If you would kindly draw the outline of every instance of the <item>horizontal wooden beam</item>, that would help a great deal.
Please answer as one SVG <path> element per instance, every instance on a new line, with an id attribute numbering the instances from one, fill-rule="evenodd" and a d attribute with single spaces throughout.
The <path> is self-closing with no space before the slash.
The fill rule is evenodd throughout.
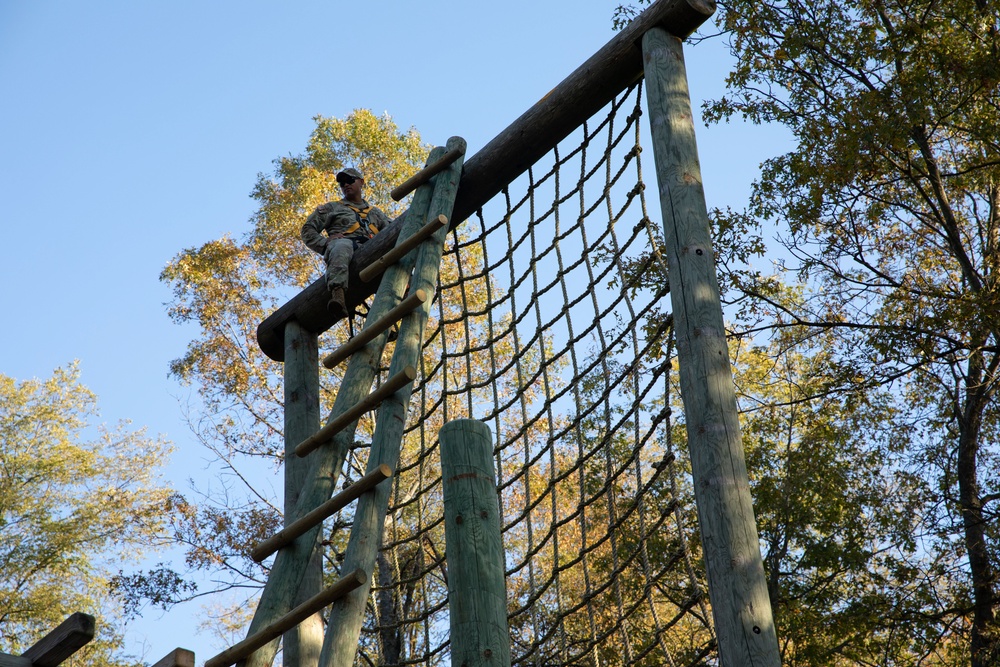
<path id="1" fill-rule="evenodd" d="M 715 12 L 715 0 L 658 0 L 639 15 L 595 54 L 465 163 L 451 220 L 452 227 L 460 224 L 578 127 L 643 75 L 641 41 L 644 34 L 654 27 L 660 27 L 677 37 L 688 37 Z M 258 325 L 257 335 L 260 348 L 271 359 L 283 361 L 283 327 L 289 320 L 296 319 L 300 325 L 318 334 L 326 330 L 338 321 L 325 309 L 329 299 L 324 279 L 318 279 Z M 355 252 L 351 265 L 347 301 L 349 309 L 362 302 L 377 289 L 377 283 L 366 283 L 355 279 L 360 269 L 374 262 L 394 246 L 403 222 L 402 215 Z"/>
<path id="2" fill-rule="evenodd" d="M 318 612 L 366 582 L 368 577 L 363 570 L 357 569 L 339 580 L 327 589 L 293 609 L 287 614 L 262 630 L 206 661 L 204 667 L 228 667 L 247 657 L 266 644 L 280 636 L 313 614 Z"/>
<path id="3" fill-rule="evenodd" d="M 250 555 L 255 562 L 261 562 L 276 551 L 292 542 L 313 527 L 342 509 L 365 493 L 393 475 L 392 471 L 388 465 L 381 464 L 375 470 L 358 480 L 326 502 L 297 520 L 257 546 Z"/>
<path id="4" fill-rule="evenodd" d="M 55 667 L 61 663 L 93 639 L 96 626 L 94 616 L 80 612 L 75 612 L 56 628 L 24 652 L 21 657 L 29 659 L 35 667 Z"/>
<path id="5" fill-rule="evenodd" d="M 603 47 L 465 163 L 452 218 L 455 225 L 471 215 L 567 136 L 643 76 L 642 37 L 648 30 L 658 26 L 679 37 L 685 37 L 691 34 L 715 12 L 715 0 L 659 0 L 640 14 Z"/>

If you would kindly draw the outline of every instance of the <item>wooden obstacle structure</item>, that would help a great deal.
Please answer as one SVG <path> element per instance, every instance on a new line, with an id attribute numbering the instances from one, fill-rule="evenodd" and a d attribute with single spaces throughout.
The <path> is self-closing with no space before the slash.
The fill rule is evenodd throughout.
<path id="1" fill-rule="evenodd" d="M 61 624 L 29 648 L 22 655 L 17 656 L 0 653 L 0 667 L 56 667 L 75 653 L 93 639 L 96 627 L 94 616 L 80 612 L 76 612 L 70 616 Z"/>
<path id="2" fill-rule="evenodd" d="M 254 559 L 261 560 L 278 551 L 272 570 L 246 639 L 205 662 L 207 667 L 222 667 L 239 662 L 249 665 L 268 665 L 276 654 L 278 638 L 320 610 L 332 604 L 330 627 L 324 642 L 322 663 L 349 664 L 353 659 L 374 564 L 388 502 L 388 490 L 382 482 L 390 478 L 397 463 L 405 414 L 423 342 L 423 333 L 430 306 L 428 295 L 434 293 L 449 216 L 452 212 L 466 143 L 454 136 L 446 146 L 433 150 L 427 168 L 408 183 L 418 187 L 395 249 L 375 262 L 366 277 L 382 276 L 362 332 L 346 346 L 326 359 L 324 365 L 331 367 L 347 359 L 344 381 L 326 425 L 300 440 L 298 433 L 286 428 L 286 452 L 297 457 L 308 457 L 313 470 L 323 472 L 309 475 L 295 505 L 286 508 L 286 527 L 254 549 Z M 292 608 L 317 544 L 318 529 L 324 519 L 356 499 L 358 506 L 342 570 L 349 573 L 332 586 Z M 361 415 L 374 409 L 379 412 L 366 476 L 341 493 L 329 498 L 343 454 Z M 318 332 L 307 332 L 296 325 L 298 339 L 284 342 L 296 351 L 309 350 L 303 362 L 286 363 L 286 384 L 315 387 L 319 364 L 313 359 Z M 390 326 L 400 327 L 387 380 L 372 392 L 368 391 L 377 375 Z M 316 406 L 310 404 L 286 405 L 286 422 L 291 410 L 311 414 Z M 311 419 L 294 417 L 297 426 Z"/>
<path id="3" fill-rule="evenodd" d="M 322 362 L 329 369 L 347 360 L 344 378 L 326 425 L 318 429 L 317 337 L 337 322 L 328 312 L 325 282 L 320 278 L 259 324 L 258 345 L 272 359 L 285 362 L 285 386 L 311 398 L 303 403 L 286 401 L 286 466 L 297 457 L 309 457 L 303 486 L 286 506 L 286 527 L 253 551 L 259 561 L 278 551 L 246 639 L 206 662 L 206 667 L 264 667 L 273 661 L 281 635 L 325 606 L 332 605 L 319 664 L 342 667 L 353 664 L 385 519 L 393 470 L 397 469 L 401 440 L 432 296 L 435 292 L 445 233 L 462 222 L 629 85 L 645 76 L 662 206 L 678 346 L 695 489 L 720 656 L 725 665 L 780 665 L 777 641 L 766 590 L 736 414 L 709 224 L 700 178 L 681 42 L 714 12 L 712 0 L 659 0 L 544 98 L 467 162 L 464 141 L 457 137 L 431 152 L 426 168 L 394 191 L 394 197 L 415 191 L 409 210 L 354 253 L 347 297 L 348 310 L 375 294 L 362 333 Z M 354 500 L 358 503 L 341 571 L 348 573 L 329 588 L 297 604 L 317 547 L 321 521 Z M 338 496 L 332 494 L 360 415 L 377 410 L 376 425 L 365 478 Z M 400 327 L 386 382 L 372 392 L 390 327 Z"/>
<path id="4" fill-rule="evenodd" d="M 715 12 L 713 0 L 658 0 L 551 91 L 474 155 L 465 160 L 449 225 L 459 224 L 502 190 L 505 185 L 527 170 L 531 165 L 627 87 L 643 77 L 644 65 L 641 45 L 642 35 L 657 26 L 680 38 L 689 36 Z M 325 307 L 329 299 L 325 281 L 321 277 L 260 323 L 257 332 L 258 345 L 267 356 L 277 361 L 284 360 L 283 332 L 286 324 L 293 320 L 308 331 L 322 334 L 337 322 Z M 347 298 L 348 308 L 352 309 L 374 293 L 375 286 L 353 278 L 393 248 L 409 215 L 407 211 L 368 242 L 359 247 L 352 260 Z"/>

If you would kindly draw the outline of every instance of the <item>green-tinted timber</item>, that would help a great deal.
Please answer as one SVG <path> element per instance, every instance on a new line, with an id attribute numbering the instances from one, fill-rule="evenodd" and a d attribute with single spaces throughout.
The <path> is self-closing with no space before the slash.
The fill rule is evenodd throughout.
<path id="1" fill-rule="evenodd" d="M 730 667 L 780 665 L 780 657 L 764 574 L 741 438 L 708 217 L 700 171 L 681 40 L 656 27 L 643 35 L 643 46 L 648 107 L 667 249 L 671 299 L 677 339 L 680 385 L 686 418 L 700 528 L 706 561 L 710 596 L 716 625 L 721 663 Z"/>
<path id="2" fill-rule="evenodd" d="M 478 420 L 462 419 L 448 422 L 439 431 L 445 520 L 446 552 L 452 664 L 470 667 L 508 667 L 511 663 L 510 638 L 507 616 L 504 558 L 493 455 L 493 441 L 490 428 Z"/>
<path id="3" fill-rule="evenodd" d="M 314 549 L 321 526 L 318 525 L 278 552 L 248 632 L 248 637 L 272 624 L 291 610 Z M 324 503 L 332 497 L 350 445 L 353 441 L 357 425 L 356 421 L 337 434 L 329 444 L 320 447 L 308 456 L 308 472 L 297 503 L 296 516 L 303 515 Z M 352 355 L 327 422 L 332 422 L 367 396 L 376 376 L 388 334 L 384 333 L 371 341 L 366 347 Z M 388 269 L 380 283 L 368 317 L 374 322 L 402 301 L 409 271 L 406 267 L 408 257 L 399 264 Z M 414 194 L 407 218 L 410 223 L 400 234 L 404 237 L 415 231 L 426 217 L 432 194 L 429 188 L 420 188 Z M 248 667 L 270 667 L 277 653 L 277 642 L 271 642 L 257 651 L 240 664 Z M 444 152 L 435 148 L 430 159 L 435 159 Z M 313 372 L 319 374 L 318 362 Z M 320 428 L 314 423 L 314 431 Z"/>
<path id="4" fill-rule="evenodd" d="M 309 463 L 295 456 L 293 450 L 297 443 L 314 432 L 320 419 L 318 361 L 318 336 L 302 328 L 295 320 L 288 323 L 285 330 L 284 399 L 285 482 L 284 501 L 284 526 L 288 527 L 300 518 L 296 506 L 307 476 Z M 321 616 L 317 613 L 282 636 L 283 664 L 287 667 L 310 667 L 317 664 L 323 640 L 323 625 Z M 314 552 L 304 574 L 298 594 L 293 603 L 298 605 L 318 594 L 322 587 L 322 555 L 313 545 Z"/>

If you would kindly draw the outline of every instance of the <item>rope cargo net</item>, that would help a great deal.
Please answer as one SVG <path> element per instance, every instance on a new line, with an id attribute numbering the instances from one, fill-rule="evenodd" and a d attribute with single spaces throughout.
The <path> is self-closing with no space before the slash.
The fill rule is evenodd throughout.
<path id="1" fill-rule="evenodd" d="M 512 658 L 515 665 L 693 665 L 708 661 L 715 651 L 686 457 L 672 440 L 671 408 L 677 406 L 671 367 L 673 352 L 662 230 L 648 216 L 642 177 L 640 138 L 642 86 L 627 90 L 450 234 L 427 329 L 419 385 L 415 389 L 356 665 L 449 663 L 447 587 L 438 429 L 449 420 L 468 417 L 485 422 L 493 432 L 504 549 Z M 350 508 L 328 523 L 327 557 L 334 567 L 353 520 Z M 364 474 L 368 448 L 361 435 L 349 457 L 346 484 Z"/>

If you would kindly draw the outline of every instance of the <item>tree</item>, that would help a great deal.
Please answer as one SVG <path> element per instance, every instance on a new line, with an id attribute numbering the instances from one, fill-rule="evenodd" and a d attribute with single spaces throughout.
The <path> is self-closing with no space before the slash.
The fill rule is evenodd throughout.
<path id="1" fill-rule="evenodd" d="M 359 109 L 343 120 L 318 116 L 304 154 L 276 159 L 274 174 L 260 174 L 251 196 L 261 204 L 251 220 L 252 228 L 240 241 L 227 236 L 181 252 L 164 268 L 160 279 L 171 286 L 174 296 L 168 312 L 175 322 L 197 324 L 200 332 L 183 357 L 171 363 L 171 373 L 184 383 L 197 386 L 201 401 L 190 422 L 193 431 L 222 467 L 221 487 L 204 490 L 202 502 L 181 498 L 183 511 L 174 527 L 175 539 L 188 547 L 188 566 L 215 571 L 220 590 L 249 588 L 251 597 L 263 585 L 267 570 L 250 559 L 248 553 L 280 524 L 281 509 L 261 477 L 279 466 L 283 458 L 282 375 L 280 364 L 265 357 L 256 343 L 256 325 L 284 300 L 320 276 L 322 260 L 300 242 L 299 230 L 309 212 L 321 203 L 337 196 L 336 172 L 353 165 L 366 174 L 366 197 L 393 217 L 402 211 L 387 195 L 390 188 L 414 173 L 428 151 L 413 128 L 402 134 L 390 118 Z M 323 410 L 331 407 L 340 369 L 324 375 Z M 323 344 L 333 346 L 345 335 L 338 329 L 325 334 Z"/>
<path id="2" fill-rule="evenodd" d="M 92 424 L 97 414 L 97 397 L 80 383 L 77 364 L 55 370 L 50 379 L 19 381 L 0 374 L 0 604 L 0 635 L 4 652 L 19 654 L 77 610 L 99 617 L 98 637 L 80 652 L 86 665 L 125 665 L 133 662 L 121 655 L 123 618 L 119 599 L 109 595 L 122 564 L 136 561 L 161 537 L 164 516 L 172 492 L 157 479 L 156 473 L 171 449 L 165 441 L 149 439 L 143 429 L 132 430 L 126 421 L 113 428 Z"/>
<path id="3" fill-rule="evenodd" d="M 839 392 L 837 337 L 796 326 L 781 330 L 767 346 L 733 345 L 737 384 L 742 410 L 741 422 L 768 579 L 785 665 L 882 664 L 922 664 L 943 651 L 942 637 L 950 636 L 949 619 L 941 617 L 942 600 L 954 605 L 965 594 L 960 581 L 949 573 L 961 569 L 956 553 L 926 551 L 923 547 L 927 527 L 919 518 L 932 491 L 929 479 L 909 467 L 907 450 L 915 432 L 910 414 L 890 391 L 873 387 Z"/>
<path id="4" fill-rule="evenodd" d="M 713 122 L 738 114 L 755 122 L 778 122 L 790 129 L 798 143 L 791 152 L 766 161 L 747 212 L 733 216 L 748 225 L 777 221 L 792 260 L 787 267 L 811 289 L 794 307 L 773 298 L 773 291 L 745 281 L 744 288 L 770 305 L 779 325 L 793 323 L 832 333 L 841 371 L 829 391 L 890 386 L 913 426 L 907 447 L 911 469 L 920 471 L 932 492 L 918 511 L 934 526 L 921 546 L 936 560 L 964 559 L 961 583 L 969 603 L 958 594 L 941 601 L 933 613 L 950 629 L 948 642 L 967 632 L 968 656 L 976 667 L 1000 661 L 997 503 L 1000 499 L 1000 481 L 996 473 L 997 393 L 1000 327 L 994 315 L 1000 295 L 1000 34 L 995 6 L 982 0 L 951 3 L 869 0 L 790 2 L 727 2 L 720 18 L 736 61 L 727 81 L 730 93 L 706 107 Z M 916 576 L 934 579 L 937 573 L 921 569 Z"/>
<path id="5" fill-rule="evenodd" d="M 834 394 L 868 396 L 889 393 L 898 411 L 891 423 L 907 435 L 901 470 L 918 478 L 924 489 L 909 536 L 926 556 L 908 575 L 937 587 L 919 613 L 920 627 L 931 621 L 941 633 L 935 638 L 920 637 L 912 624 L 898 625 L 897 633 L 924 645 L 942 664 L 995 664 L 998 660 L 997 502 L 1000 498 L 996 442 L 997 327 L 995 321 L 1000 213 L 1000 47 L 996 6 L 986 1 L 948 3 L 869 0 L 751 2 L 723 2 L 718 22 L 735 58 L 726 96 L 705 106 L 709 123 L 740 115 L 756 123 L 782 123 L 798 142 L 794 150 L 766 162 L 746 212 L 717 212 L 721 262 L 734 269 L 751 254 L 765 254 L 759 242 L 765 223 L 775 224 L 784 247 L 776 277 L 742 267 L 723 277 L 742 306 L 736 327 L 746 335 L 800 325 L 823 337 L 834 361 L 821 388 L 808 381 L 799 385 L 819 393 L 795 399 L 800 404 Z M 784 299 L 786 278 L 806 285 L 805 299 Z M 635 7 L 623 6 L 614 13 L 617 26 L 635 14 Z M 757 391 L 760 399 L 781 404 L 782 398 Z M 866 437 L 880 429 L 868 423 Z M 779 472 L 763 470 L 761 480 Z"/>
<path id="6" fill-rule="evenodd" d="M 183 252 L 165 268 L 161 278 L 175 289 L 170 313 L 177 321 L 197 323 L 201 330 L 185 356 L 172 365 L 175 375 L 199 387 L 206 421 L 194 423 L 204 442 L 245 489 L 238 495 L 235 484 L 225 497 L 187 504 L 175 536 L 189 547 L 188 563 L 226 577 L 223 587 L 242 588 L 252 597 L 263 583 L 268 568 L 250 562 L 248 552 L 277 525 L 281 510 L 257 481 L 253 463 L 263 463 L 269 471 L 281 462 L 281 367 L 263 356 L 256 345 L 255 328 L 271 309 L 319 276 L 321 262 L 299 242 L 298 230 L 311 208 L 335 193 L 333 175 L 344 166 L 358 163 L 365 174 L 399 165 L 392 174 L 376 181 L 369 201 L 384 203 L 389 186 L 402 181 L 423 162 L 423 150 L 414 131 L 402 136 L 388 118 L 378 119 L 361 110 L 342 120 L 319 119 L 304 155 L 276 161 L 276 174 L 260 178 L 253 194 L 261 206 L 252 219 L 253 228 L 242 240 L 220 239 Z M 445 605 L 447 589 L 441 516 L 441 490 L 433 448 L 434 435 L 445 420 L 468 415 L 483 405 L 496 405 L 496 429 L 506 434 L 524 433 L 525 448 L 552 430 L 543 401 L 551 397 L 540 369 L 546 341 L 517 342 L 512 313 L 504 311 L 504 293 L 483 274 L 485 246 L 458 230 L 449 236 L 425 340 L 421 369 L 426 378 L 414 391 L 411 422 L 419 425 L 406 433 L 373 582 L 369 625 L 362 630 L 359 651 L 364 659 L 388 665 L 418 659 L 434 664 L 448 658 L 439 648 L 446 640 Z M 327 523 L 324 544 L 327 578 L 335 577 L 353 519 L 350 507 Z M 362 472 L 371 425 L 364 423 L 348 459 L 346 477 L 355 478 Z M 324 410 L 329 410 L 339 383 L 339 369 L 320 375 Z M 332 347 L 344 337 L 344 327 L 336 327 L 321 339 L 321 347 Z M 556 374 L 563 362 L 548 360 L 549 373 Z"/>

